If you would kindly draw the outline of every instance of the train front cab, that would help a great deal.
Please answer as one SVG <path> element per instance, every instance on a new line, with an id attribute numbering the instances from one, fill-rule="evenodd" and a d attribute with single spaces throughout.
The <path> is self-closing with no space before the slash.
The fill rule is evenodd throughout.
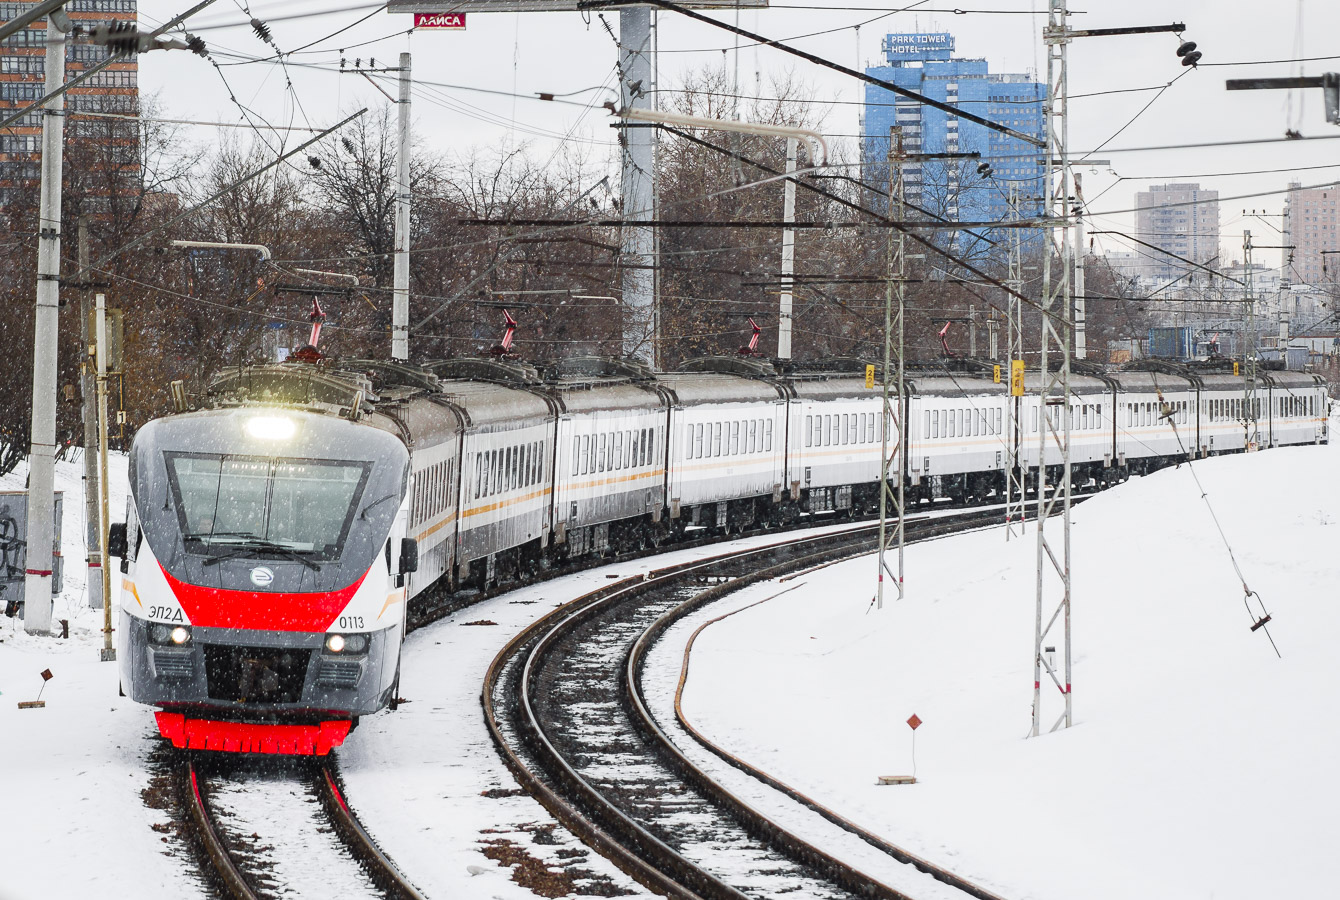
<path id="1" fill-rule="evenodd" d="M 391 434 L 329 415 L 255 407 L 203 411 L 152 421 L 137 433 L 130 461 L 131 509 L 124 540 L 118 636 L 121 689 L 137 702 L 158 706 L 159 731 L 179 747 L 247 752 L 323 753 L 341 742 L 357 716 L 383 708 L 394 694 L 405 613 L 402 566 L 413 568 L 413 553 L 406 547 L 408 456 L 404 443 Z"/>

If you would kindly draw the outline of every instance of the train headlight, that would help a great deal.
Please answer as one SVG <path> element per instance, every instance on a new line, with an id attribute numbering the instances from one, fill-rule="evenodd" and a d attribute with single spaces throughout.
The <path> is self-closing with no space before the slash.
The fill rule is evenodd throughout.
<path id="1" fill-rule="evenodd" d="M 172 644 L 180 646 L 190 643 L 191 633 L 189 626 L 173 626 L 162 623 L 151 623 L 149 627 L 149 638 L 152 643 L 161 645 Z"/>
<path id="2" fill-rule="evenodd" d="M 247 419 L 244 428 L 249 436 L 260 439 L 280 441 L 292 438 L 296 432 L 297 425 L 293 419 L 282 416 L 254 416 Z"/>
<path id="3" fill-rule="evenodd" d="M 325 645 L 327 652 L 348 655 L 360 654 L 368 649 L 368 639 L 366 635 L 360 634 L 343 635 L 339 634 L 330 634 L 326 640 Z"/>

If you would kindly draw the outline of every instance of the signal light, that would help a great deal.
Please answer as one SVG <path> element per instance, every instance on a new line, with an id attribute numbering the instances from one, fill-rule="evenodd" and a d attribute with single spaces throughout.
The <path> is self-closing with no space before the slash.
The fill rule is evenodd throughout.
<path id="1" fill-rule="evenodd" d="M 1202 53 L 1196 50 L 1197 44 L 1193 41 L 1185 41 L 1179 45 L 1176 53 L 1181 59 L 1182 66 L 1196 67 L 1198 62 L 1202 57 Z"/>
<path id="2" fill-rule="evenodd" d="M 993 170 L 990 164 L 986 162 L 981 162 L 976 167 L 978 175 L 983 178 L 990 178 L 993 174 Z"/>

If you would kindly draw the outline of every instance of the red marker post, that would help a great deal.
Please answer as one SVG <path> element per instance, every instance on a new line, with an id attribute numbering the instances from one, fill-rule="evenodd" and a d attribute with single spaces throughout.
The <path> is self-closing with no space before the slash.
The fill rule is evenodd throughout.
<path id="1" fill-rule="evenodd" d="M 877 780 L 878 785 L 916 784 L 915 745 L 915 734 L 917 729 L 922 724 L 922 720 L 914 713 L 906 722 L 912 732 L 912 775 L 879 776 Z"/>

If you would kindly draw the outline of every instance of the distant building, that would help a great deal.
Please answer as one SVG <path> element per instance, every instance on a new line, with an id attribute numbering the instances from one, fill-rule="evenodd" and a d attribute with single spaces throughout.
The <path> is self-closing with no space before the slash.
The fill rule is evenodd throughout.
<path id="1" fill-rule="evenodd" d="M 1304 284 L 1314 288 L 1327 289 L 1340 282 L 1340 227 L 1340 220 L 1337 216 L 1337 201 L 1340 197 L 1340 185 L 1304 190 L 1297 181 L 1289 185 L 1284 214 L 1285 243 L 1295 248 L 1286 252 L 1285 278 L 1294 284 Z"/>
<path id="2" fill-rule="evenodd" d="M 908 163 L 904 168 L 906 195 L 911 202 L 958 221 L 1000 221 L 1010 217 L 1009 197 L 1011 184 L 1018 186 L 1019 217 L 1037 215 L 1042 191 L 1042 151 L 1028 143 L 873 85 L 866 85 L 862 132 L 863 181 L 882 191 L 887 190 L 890 127 L 902 126 L 905 150 L 910 153 L 980 153 L 980 159 L 933 160 Z M 865 69 L 868 75 L 960 108 L 1041 140 L 1044 133 L 1043 102 L 1047 88 L 1027 74 L 990 74 L 986 59 L 953 59 L 954 37 L 949 33 L 888 34 L 881 45 L 888 64 Z M 989 165 L 992 173 L 986 178 L 978 171 L 979 162 Z"/>
<path id="3" fill-rule="evenodd" d="M 137 157 L 138 130 L 134 121 L 115 126 L 117 120 L 80 117 L 77 113 L 135 114 L 138 106 L 137 61 L 132 57 L 114 64 L 66 94 L 67 135 L 92 134 L 125 150 L 119 155 L 126 166 Z M 46 22 L 44 18 L 0 42 L 0 116 L 22 108 L 44 96 Z M 40 176 L 41 114 L 35 111 L 0 133 L 0 198 L 4 188 L 35 180 Z M 117 21 L 136 22 L 138 0 L 70 0 L 65 8 L 71 22 L 89 31 L 97 24 Z M 107 49 L 67 34 L 66 47 L 66 79 L 70 79 L 107 58 Z M 9 21 L 35 4 L 0 0 L 0 21 Z"/>
<path id="4" fill-rule="evenodd" d="M 1142 259 L 1141 276 L 1149 281 L 1161 284 L 1184 278 L 1188 280 L 1199 279 L 1198 270 L 1186 260 L 1216 269 L 1220 239 L 1218 192 L 1201 189 L 1198 183 L 1151 186 L 1149 190 L 1136 194 L 1136 238 L 1159 249 L 1140 248 Z"/>

